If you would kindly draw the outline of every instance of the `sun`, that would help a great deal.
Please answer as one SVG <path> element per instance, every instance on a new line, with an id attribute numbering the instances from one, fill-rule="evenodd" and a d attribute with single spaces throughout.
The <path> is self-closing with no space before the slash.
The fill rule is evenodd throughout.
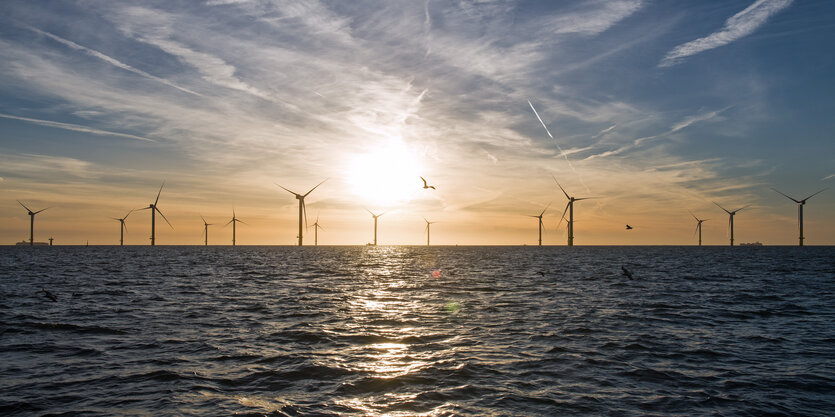
<path id="1" fill-rule="evenodd" d="M 370 152 L 356 156 L 350 161 L 348 179 L 355 193 L 361 197 L 363 203 L 372 206 L 371 209 L 389 207 L 408 202 L 420 188 L 420 167 L 416 153 L 412 150 L 400 139 L 390 139 Z"/>

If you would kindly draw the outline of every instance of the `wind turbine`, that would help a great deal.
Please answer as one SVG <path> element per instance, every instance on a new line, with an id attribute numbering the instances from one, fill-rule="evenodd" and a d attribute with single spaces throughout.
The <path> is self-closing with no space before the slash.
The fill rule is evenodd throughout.
<path id="1" fill-rule="evenodd" d="M 208 226 L 212 225 L 213 224 L 208 224 L 202 216 L 203 215 L 200 216 L 204 224 L 204 235 L 205 237 L 204 246 L 207 246 L 208 244 Z"/>
<path id="2" fill-rule="evenodd" d="M 155 246 L 155 213 L 158 212 L 166 222 L 173 230 L 174 228 L 164 215 L 158 208 L 157 205 L 162 189 L 164 185 L 164 181 L 163 181 L 155 201 L 148 206 L 138 210 L 151 210 L 152 215 L 151 220 L 151 236 L 150 238 L 151 242 L 151 246 Z"/>
<path id="3" fill-rule="evenodd" d="M 698 241 L 699 242 L 698 246 L 702 246 L 702 224 L 705 220 L 706 221 L 710 219 L 700 219 L 695 216 L 696 215 L 691 212 L 690 213 L 697 222 L 696 230 L 694 231 L 694 235 L 697 230 L 699 238 Z"/>
<path id="4" fill-rule="evenodd" d="M 33 246 L 34 242 L 33 235 L 34 235 L 33 230 L 34 232 L 34 216 L 39 213 L 48 209 L 49 207 L 39 210 L 34 212 L 18 200 L 18 203 L 22 206 L 27 210 L 30 217 L 30 243 L 29 241 L 30 246 Z"/>
<path id="5" fill-rule="evenodd" d="M 538 216 L 536 215 L 529 215 L 528 217 L 538 218 L 539 232 L 539 238 L 538 245 L 542 247 L 542 235 L 543 223 L 542 218 L 545 212 L 549 207 L 551 203 L 549 203 L 543 211 Z"/>
<path id="6" fill-rule="evenodd" d="M 298 242 L 298 246 L 302 246 L 303 240 L 303 235 L 302 220 L 304 216 L 304 224 L 307 225 L 306 213 L 306 209 L 304 201 L 304 198 L 308 195 L 319 186 L 327 180 L 327 178 L 321 182 L 311 189 L 306 193 L 302 195 L 294 192 L 276 183 L 276 185 L 292 194 L 294 194 L 296 199 L 299 200 L 299 221 Z"/>
<path id="7" fill-rule="evenodd" d="M 378 215 L 376 215 L 372 212 L 366 208 L 366 212 L 367 210 L 372 216 L 374 220 L 374 241 L 373 245 L 377 247 L 377 228 L 378 218 L 382 216 L 386 212 L 383 212 Z"/>
<path id="8" fill-rule="evenodd" d="M 797 200 L 773 188 L 771 189 L 795 202 L 798 206 L 798 214 L 799 236 L 799 246 L 804 246 L 803 223 L 803 207 L 808 199 L 826 190 L 827 189 L 823 189 L 801 200 Z"/>
<path id="9" fill-rule="evenodd" d="M 314 229 L 314 246 L 318 246 L 318 229 L 323 227 L 318 224 L 318 215 L 313 225 Z"/>
<path id="10" fill-rule="evenodd" d="M 424 219 L 426 223 L 427 242 L 427 246 L 430 246 L 430 225 L 438 222 L 432 222 L 428 221 L 424 216 Z M 375 218 L 375 222 L 376 224 L 376 220 Z"/>
<path id="11" fill-rule="evenodd" d="M 574 235 L 574 231 L 573 227 L 574 223 L 573 213 L 574 209 L 574 202 L 593 198 L 592 197 L 580 198 L 576 198 L 569 195 L 561 186 L 558 181 L 554 178 L 555 181 L 566 197 L 567 197 L 568 201 L 565 209 L 560 220 L 565 219 L 565 213 L 568 212 L 569 214 L 569 219 L 567 219 L 567 232 L 568 236 L 567 245 L 569 246 L 573 246 Z"/>
<path id="12" fill-rule="evenodd" d="M 123 246 L 124 238 L 124 234 L 126 231 L 126 226 L 125 221 L 129 214 L 133 212 L 135 210 L 131 210 L 122 218 L 112 218 L 110 219 L 116 220 L 120 222 L 120 246 Z"/>
<path id="13" fill-rule="evenodd" d="M 730 246 L 734 246 L 734 227 L 733 229 L 734 221 L 734 217 L 737 212 L 749 206 L 747 205 L 736 210 L 730 211 L 726 209 L 717 203 L 715 202 L 713 203 L 729 214 L 729 219 L 730 241 Z"/>
<path id="14" fill-rule="evenodd" d="M 233 216 L 231 220 L 224 225 L 224 227 L 228 226 L 231 222 L 232 226 L 233 233 L 232 240 L 232 246 L 236 246 L 236 223 L 241 222 L 239 223 L 247 224 L 241 220 L 237 219 L 236 216 L 234 209 L 233 210 Z"/>

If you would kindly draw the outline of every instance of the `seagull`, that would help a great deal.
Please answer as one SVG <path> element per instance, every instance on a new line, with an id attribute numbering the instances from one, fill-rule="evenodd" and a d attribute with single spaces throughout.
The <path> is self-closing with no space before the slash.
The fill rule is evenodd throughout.
<path id="1" fill-rule="evenodd" d="M 622 266 L 622 274 L 632 280 L 634 279 L 633 276 L 632 272 L 628 270 L 625 266 Z"/>
<path id="2" fill-rule="evenodd" d="M 633 227 L 627 224 L 626 225 L 625 229 L 628 230 L 632 230 L 633 228 Z"/>
<path id="3" fill-rule="evenodd" d="M 433 186 L 427 185 L 427 181 L 421 176 L 420 178 L 422 179 L 424 185 L 423 186 L 424 190 L 425 189 L 431 188 L 432 189 L 437 189 Z"/>
<path id="4" fill-rule="evenodd" d="M 45 289 L 42 289 L 41 292 L 43 292 L 45 296 L 54 302 L 57 302 L 57 298 L 54 294 L 49 291 Z"/>

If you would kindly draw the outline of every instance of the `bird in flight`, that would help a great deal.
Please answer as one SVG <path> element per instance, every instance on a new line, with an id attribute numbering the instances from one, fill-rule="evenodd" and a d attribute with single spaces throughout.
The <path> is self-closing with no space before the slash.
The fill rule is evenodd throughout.
<path id="1" fill-rule="evenodd" d="M 626 225 L 625 229 L 628 230 L 632 230 L 633 228 L 633 227 L 627 224 Z"/>
<path id="2" fill-rule="evenodd" d="M 430 188 L 433 189 L 437 189 L 434 186 L 428 185 L 426 180 L 421 176 L 422 177 L 420 177 L 423 182 L 423 188 L 426 189 Z"/>

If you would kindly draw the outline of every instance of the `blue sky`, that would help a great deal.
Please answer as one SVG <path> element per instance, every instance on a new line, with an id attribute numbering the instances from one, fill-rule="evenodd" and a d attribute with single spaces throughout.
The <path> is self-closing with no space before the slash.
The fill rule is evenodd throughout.
<path id="1" fill-rule="evenodd" d="M 274 184 L 302 192 L 329 177 L 308 199 L 308 212 L 330 226 L 319 241 L 334 244 L 361 244 L 370 239 L 371 220 L 363 208 L 390 212 L 381 219 L 382 243 L 421 243 L 424 216 L 433 220 L 433 241 L 442 244 L 534 244 L 537 224 L 528 217 L 552 203 L 545 219 L 545 244 L 565 244 L 565 227 L 556 230 L 565 202 L 552 176 L 574 194 L 601 198 L 577 204 L 577 244 L 691 244 L 694 224 L 688 210 L 713 220 L 705 223 L 705 243 L 727 242 L 726 217 L 711 201 L 735 208 L 750 204 L 736 219 L 737 240 L 793 245 L 797 238 L 795 205 L 769 188 L 774 187 L 798 199 L 832 185 L 835 172 L 833 141 L 835 4 L 824 1 L 761 0 L 757 1 L 404 1 L 302 2 L 256 1 L 35 2 L 6 0 L 0 6 L 0 191 L 0 242 L 12 243 L 28 236 L 28 216 L 15 200 L 51 210 L 38 215 L 36 240 L 45 240 L 48 234 L 65 243 L 116 243 L 119 224 L 107 218 L 149 204 L 163 180 L 167 181 L 160 206 L 177 229 L 158 230 L 161 243 L 200 243 L 201 215 L 220 224 L 234 209 L 252 225 L 237 240 L 252 244 L 291 244 L 295 239 L 297 201 Z M 835 244 L 835 191 L 826 191 L 808 202 L 805 222 L 808 244 Z M 128 220 L 131 244 L 146 244 L 150 221 L 145 211 Z M 432 193 L 408 182 L 419 173 L 439 188 Z M 549 136 L 529 105 L 530 101 L 554 138 Z M 632 232 L 622 231 L 625 223 L 638 225 Z M 227 229 L 212 234 L 227 240 Z"/>

